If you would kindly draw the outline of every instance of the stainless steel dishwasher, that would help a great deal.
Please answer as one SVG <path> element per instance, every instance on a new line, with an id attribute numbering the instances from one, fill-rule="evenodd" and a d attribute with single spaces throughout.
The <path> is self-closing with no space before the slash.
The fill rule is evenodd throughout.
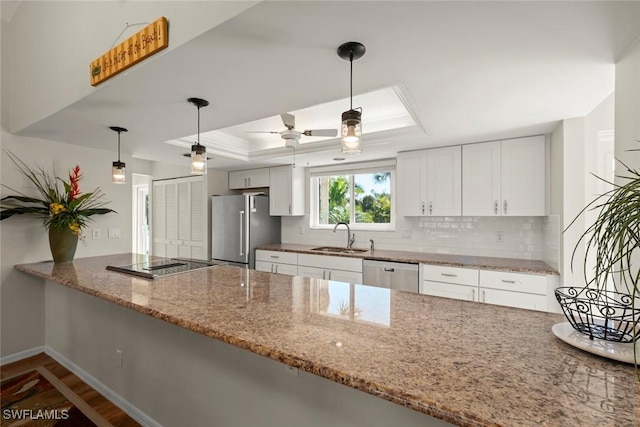
<path id="1" fill-rule="evenodd" d="M 369 260 L 365 259 L 363 262 L 363 284 L 368 285 L 392 289 L 419 293 L 419 268 L 418 264 Z"/>

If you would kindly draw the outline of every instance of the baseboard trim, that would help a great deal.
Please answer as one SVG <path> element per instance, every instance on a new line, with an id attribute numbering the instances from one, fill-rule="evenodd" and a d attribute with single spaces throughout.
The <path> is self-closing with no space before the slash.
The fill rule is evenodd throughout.
<path id="1" fill-rule="evenodd" d="M 127 401 L 115 392 L 61 354 L 49 346 L 43 347 L 45 353 L 56 360 L 59 363 L 72 372 L 109 400 L 119 407 L 132 418 L 143 426 L 152 427 L 162 427 L 162 425 L 155 421 L 145 413 Z"/>
<path id="2" fill-rule="evenodd" d="M 29 349 L 13 354 L 5 356 L 0 359 L 0 365 L 3 366 L 7 364 L 15 362 L 45 352 L 45 346 L 40 346 Z"/>

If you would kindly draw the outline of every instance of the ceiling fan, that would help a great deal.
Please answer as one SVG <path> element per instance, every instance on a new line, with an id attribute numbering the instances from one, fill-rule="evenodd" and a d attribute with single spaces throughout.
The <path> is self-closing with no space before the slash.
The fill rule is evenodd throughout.
<path id="1" fill-rule="evenodd" d="M 332 137 L 336 137 L 338 133 L 337 129 L 320 129 L 300 131 L 295 129 L 295 116 L 288 113 L 284 113 L 280 115 L 284 125 L 285 125 L 286 129 L 282 131 L 245 131 L 248 133 L 262 133 L 279 134 L 285 141 L 285 146 L 293 148 L 297 146 L 301 136 Z"/>

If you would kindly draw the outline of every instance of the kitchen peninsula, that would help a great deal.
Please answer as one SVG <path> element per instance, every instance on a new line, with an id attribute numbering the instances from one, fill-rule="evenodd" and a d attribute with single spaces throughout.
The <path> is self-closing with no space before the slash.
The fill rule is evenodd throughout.
<path id="1" fill-rule="evenodd" d="M 53 355 L 66 358 L 161 424 L 172 425 L 172 414 L 182 411 L 209 419 L 213 425 L 241 425 L 252 416 L 263 425 L 304 425 L 292 414 L 296 407 L 323 407 L 329 418 L 322 420 L 309 411 L 305 426 L 321 425 L 329 419 L 337 425 L 353 425 L 365 395 L 355 391 L 343 402 L 332 394 L 320 395 L 300 385 L 302 381 L 314 381 L 322 388 L 316 375 L 381 398 L 373 400 L 383 409 L 389 400 L 394 410 L 404 410 L 401 425 L 446 425 L 439 420 L 462 426 L 635 426 L 640 418 L 640 386 L 632 366 L 600 358 L 569 346 L 554 337 L 550 327 L 565 320 L 561 315 L 407 293 L 398 291 L 221 266 L 153 280 L 137 278 L 105 270 L 106 265 L 123 265 L 142 260 L 138 255 L 124 254 L 80 259 L 59 266 L 50 262 L 16 265 L 17 270 L 44 279 L 46 288 L 46 345 Z M 266 374 L 261 371 L 265 358 L 299 369 L 303 372 L 275 368 Z M 292 390 L 289 413 L 275 402 L 287 389 Z M 390 425 L 398 420 L 389 415 L 387 419 L 359 420 L 362 425 Z M 119 368 L 114 366 L 111 353 L 116 347 L 124 353 Z M 198 371 L 204 367 L 212 368 L 215 376 Z M 242 391 L 259 388 L 255 395 L 242 395 Z M 336 395 L 344 396 L 342 389 L 333 384 Z M 229 412 L 237 422 L 225 424 Z M 179 378 L 167 385 L 166 377 Z"/>

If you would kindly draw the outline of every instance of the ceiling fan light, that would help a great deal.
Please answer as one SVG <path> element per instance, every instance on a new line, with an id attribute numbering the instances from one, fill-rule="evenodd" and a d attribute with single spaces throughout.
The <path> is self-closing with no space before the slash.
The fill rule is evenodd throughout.
<path id="1" fill-rule="evenodd" d="M 118 161 L 114 161 L 112 164 L 112 183 L 121 184 L 126 183 L 126 166 L 124 162 Z"/>
<path id="2" fill-rule="evenodd" d="M 207 168 L 206 147 L 199 144 L 196 144 L 191 146 L 191 173 L 193 174 L 202 175 L 206 174 Z"/>

